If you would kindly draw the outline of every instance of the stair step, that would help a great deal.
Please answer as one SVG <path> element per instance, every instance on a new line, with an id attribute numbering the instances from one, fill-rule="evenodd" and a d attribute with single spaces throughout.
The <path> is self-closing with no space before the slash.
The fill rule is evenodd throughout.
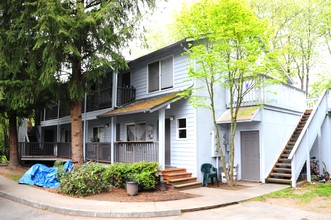
<path id="1" fill-rule="evenodd" d="M 272 171 L 278 171 L 287 172 L 291 172 L 291 169 L 289 168 L 276 167 L 272 169 L 274 170 Z"/>
<path id="2" fill-rule="evenodd" d="M 283 153 L 282 152 L 281 157 L 286 157 L 287 159 L 290 154 L 288 153 Z"/>
<path id="3" fill-rule="evenodd" d="M 192 176 L 192 173 L 183 172 L 179 172 L 177 173 L 173 173 L 163 174 L 163 176 L 164 180 L 168 180 L 181 178 L 190 177 Z"/>
<path id="4" fill-rule="evenodd" d="M 288 145 L 293 145 L 294 147 L 295 143 L 296 142 L 291 141 L 290 142 L 289 140 Z"/>
<path id="5" fill-rule="evenodd" d="M 291 167 L 291 163 L 276 163 L 276 166 L 280 167 L 278 166 L 285 167 Z"/>
<path id="6" fill-rule="evenodd" d="M 277 176 L 282 177 L 286 177 L 290 178 L 293 176 L 291 174 L 285 173 L 272 173 L 269 175 L 274 177 Z"/>
<path id="7" fill-rule="evenodd" d="M 169 183 L 174 185 L 178 185 L 187 183 L 192 182 L 196 182 L 196 179 L 198 178 L 194 177 L 184 177 L 186 178 L 181 178 L 169 180 Z"/>
<path id="8" fill-rule="evenodd" d="M 202 186 L 202 182 L 190 182 L 188 183 L 180 184 L 172 186 L 174 187 L 174 189 L 180 190 L 193 188 L 200 187 Z"/>
<path id="9" fill-rule="evenodd" d="M 291 184 L 291 180 L 289 179 L 285 179 L 271 178 L 267 178 L 266 181 L 270 183 L 278 183 Z"/>
<path id="10" fill-rule="evenodd" d="M 166 169 L 161 171 L 163 176 L 168 174 L 177 173 L 185 173 L 186 171 L 186 169 L 184 168 L 168 168 Z"/>
<path id="11" fill-rule="evenodd" d="M 279 158 L 278 161 L 282 162 L 286 162 L 291 161 L 287 158 Z"/>

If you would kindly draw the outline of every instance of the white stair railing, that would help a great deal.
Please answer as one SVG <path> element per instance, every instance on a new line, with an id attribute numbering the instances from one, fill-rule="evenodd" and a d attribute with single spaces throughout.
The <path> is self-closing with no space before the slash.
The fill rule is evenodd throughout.
<path id="1" fill-rule="evenodd" d="M 296 187 L 296 183 L 299 176 L 304 165 L 305 161 L 309 161 L 310 155 L 309 157 L 310 151 L 319 132 L 325 118 L 327 114 L 328 108 L 328 103 L 327 101 L 328 97 L 326 90 L 318 101 L 311 114 L 297 140 L 288 158 L 291 162 L 292 182 L 292 187 Z M 309 169 L 309 163 L 308 166 Z"/>

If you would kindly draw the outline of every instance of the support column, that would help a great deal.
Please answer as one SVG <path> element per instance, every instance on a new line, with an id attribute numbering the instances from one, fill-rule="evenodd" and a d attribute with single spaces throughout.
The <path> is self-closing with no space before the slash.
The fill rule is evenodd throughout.
<path id="1" fill-rule="evenodd" d="M 116 119 L 113 117 L 111 117 L 111 164 L 115 163 L 115 144 L 114 144 L 116 140 Z"/>
<path id="2" fill-rule="evenodd" d="M 159 126 L 158 131 L 159 135 L 159 165 L 161 170 L 164 170 L 165 168 L 165 110 L 164 108 L 159 110 Z"/>

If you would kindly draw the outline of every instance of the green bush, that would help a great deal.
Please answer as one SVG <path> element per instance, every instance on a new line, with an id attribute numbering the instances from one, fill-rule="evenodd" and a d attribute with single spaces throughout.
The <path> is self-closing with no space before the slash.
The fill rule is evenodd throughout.
<path id="1" fill-rule="evenodd" d="M 97 194 L 107 190 L 109 183 L 107 179 L 105 178 L 105 174 L 106 168 L 102 165 L 92 163 L 84 166 L 75 167 L 71 173 L 63 173 L 60 178 L 60 182 L 61 184 L 58 190 L 63 193 L 67 194 L 72 195 L 84 196 L 92 194 Z"/>
<path id="2" fill-rule="evenodd" d="M 126 164 L 117 163 L 109 166 L 106 171 L 106 178 L 116 187 L 124 187 L 126 182 L 130 177 L 135 176 L 140 186 L 144 189 L 154 189 L 157 183 L 157 181 L 159 166 L 157 162 L 136 162 L 138 163 Z"/>
<path id="3" fill-rule="evenodd" d="M 7 163 L 8 161 L 5 155 L 0 155 L 0 163 Z"/>

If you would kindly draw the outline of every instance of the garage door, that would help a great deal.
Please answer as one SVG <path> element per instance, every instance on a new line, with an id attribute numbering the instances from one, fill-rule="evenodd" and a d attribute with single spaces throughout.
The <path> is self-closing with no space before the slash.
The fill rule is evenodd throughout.
<path id="1" fill-rule="evenodd" d="M 260 164 L 259 143 L 259 131 L 245 131 L 241 132 L 241 170 L 242 174 L 241 177 L 245 180 L 260 181 Z"/>

